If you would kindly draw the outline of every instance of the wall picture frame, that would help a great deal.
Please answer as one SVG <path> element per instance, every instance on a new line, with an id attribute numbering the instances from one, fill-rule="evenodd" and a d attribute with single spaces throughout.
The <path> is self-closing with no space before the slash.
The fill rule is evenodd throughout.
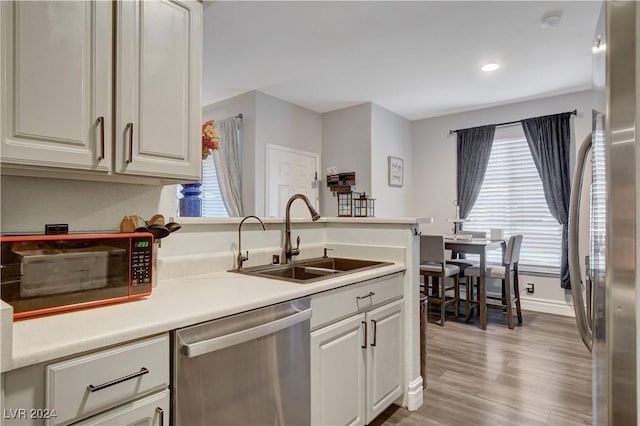
<path id="1" fill-rule="evenodd" d="M 403 187 L 403 181 L 404 163 L 403 159 L 397 157 L 389 156 L 388 159 L 388 185 L 394 187 Z"/>

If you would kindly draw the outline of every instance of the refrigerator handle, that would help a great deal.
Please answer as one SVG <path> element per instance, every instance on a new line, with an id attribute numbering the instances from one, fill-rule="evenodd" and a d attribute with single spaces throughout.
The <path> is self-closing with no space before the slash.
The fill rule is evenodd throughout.
<path id="1" fill-rule="evenodd" d="M 585 287 L 586 309 L 587 319 L 588 319 L 591 330 L 593 330 L 594 323 L 593 308 L 593 278 L 591 274 L 590 263 L 590 257 L 588 254 L 585 258 Z"/>
<path id="2" fill-rule="evenodd" d="M 586 315 L 585 304 L 582 291 L 582 280 L 579 261 L 579 211 L 585 165 L 588 154 L 592 146 L 592 136 L 590 132 L 580 146 L 576 162 L 576 166 L 572 182 L 569 211 L 568 242 L 568 252 L 569 268 L 574 309 L 579 333 L 585 345 L 590 352 L 592 350 L 593 336 L 589 320 Z"/>

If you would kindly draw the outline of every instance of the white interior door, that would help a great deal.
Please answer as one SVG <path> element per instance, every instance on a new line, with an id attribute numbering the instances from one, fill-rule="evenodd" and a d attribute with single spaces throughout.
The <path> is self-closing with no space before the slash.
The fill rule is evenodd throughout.
<path id="1" fill-rule="evenodd" d="M 269 217 L 285 217 L 285 208 L 287 200 L 296 193 L 301 193 L 307 196 L 314 207 L 318 210 L 318 196 L 317 173 L 321 157 L 316 153 L 296 150 L 276 145 L 267 145 L 267 157 L 266 173 L 267 177 L 266 194 L 266 212 Z M 291 217 L 309 218 L 309 213 L 303 202 L 292 203 Z"/>

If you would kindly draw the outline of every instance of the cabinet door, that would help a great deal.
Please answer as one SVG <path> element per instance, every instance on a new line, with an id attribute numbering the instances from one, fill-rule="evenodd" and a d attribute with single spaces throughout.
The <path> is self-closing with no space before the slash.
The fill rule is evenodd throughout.
<path id="1" fill-rule="evenodd" d="M 157 1 L 129 1 L 117 2 L 116 31 L 116 124 L 115 132 L 116 170 L 121 173 L 183 179 L 187 181 L 199 181 L 201 172 L 201 109 L 200 100 L 202 25 L 202 5 L 194 0 L 176 1 L 161 0 Z"/>
<path id="2" fill-rule="evenodd" d="M 95 170 L 108 170 L 111 163 L 111 136 L 112 116 L 111 112 L 112 70 L 112 7 L 109 1 L 52 1 L 48 2 L 4 1 L 0 3 L 2 65 L 0 73 L 2 83 L 1 118 L 2 163 Z"/>
<path id="3" fill-rule="evenodd" d="M 366 326 L 364 314 L 359 314 L 311 333 L 311 425 L 326 426 L 365 425 L 365 370 L 366 344 L 364 332 Z"/>
<path id="4" fill-rule="evenodd" d="M 404 373 L 403 347 L 404 343 L 403 334 L 403 300 L 398 300 L 368 312 L 366 316 L 369 329 L 369 346 L 367 352 L 367 424 L 383 411 L 403 393 Z"/>
<path id="5" fill-rule="evenodd" d="M 101 426 L 124 425 L 147 426 L 169 426 L 170 394 L 168 390 L 166 390 L 142 399 L 124 404 L 118 407 L 80 422 L 73 424 L 77 426 Z"/>

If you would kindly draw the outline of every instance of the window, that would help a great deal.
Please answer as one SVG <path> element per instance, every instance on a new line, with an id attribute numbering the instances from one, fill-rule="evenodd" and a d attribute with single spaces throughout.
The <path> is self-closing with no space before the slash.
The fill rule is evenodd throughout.
<path id="1" fill-rule="evenodd" d="M 202 184 L 201 188 L 202 208 L 202 217 L 227 217 L 229 216 L 223 201 L 220 188 L 217 177 L 215 164 L 213 160 L 213 156 L 209 156 L 207 159 L 203 160 L 202 169 Z"/>
<path id="2" fill-rule="evenodd" d="M 217 178 L 215 165 L 212 156 L 210 156 L 202 161 L 202 184 L 200 188 L 201 193 L 200 197 L 202 200 L 202 217 L 229 217 L 228 213 L 222 199 L 221 190 Z M 177 185 L 177 197 L 178 199 L 182 198 L 181 185 Z"/>
<path id="3" fill-rule="evenodd" d="M 590 220 L 591 240 L 590 245 L 591 267 L 597 270 L 599 273 L 604 274 L 606 267 L 606 256 L 605 247 L 607 214 L 606 209 L 607 194 L 606 193 L 606 166 L 604 132 L 600 129 L 595 131 L 593 135 L 592 154 L 592 180 L 591 189 Z M 598 120 L 604 120 L 600 116 Z"/>
<path id="4" fill-rule="evenodd" d="M 494 140 L 488 166 L 479 196 L 464 224 L 464 230 L 488 231 L 492 228 L 502 228 L 506 239 L 514 234 L 523 234 L 523 239 L 519 265 L 521 271 L 560 273 L 562 226 L 554 219 L 549 210 L 545 199 L 542 184 L 521 127 L 518 136 Z M 489 251 L 488 260 L 492 262 L 501 262 L 499 251 Z"/>

